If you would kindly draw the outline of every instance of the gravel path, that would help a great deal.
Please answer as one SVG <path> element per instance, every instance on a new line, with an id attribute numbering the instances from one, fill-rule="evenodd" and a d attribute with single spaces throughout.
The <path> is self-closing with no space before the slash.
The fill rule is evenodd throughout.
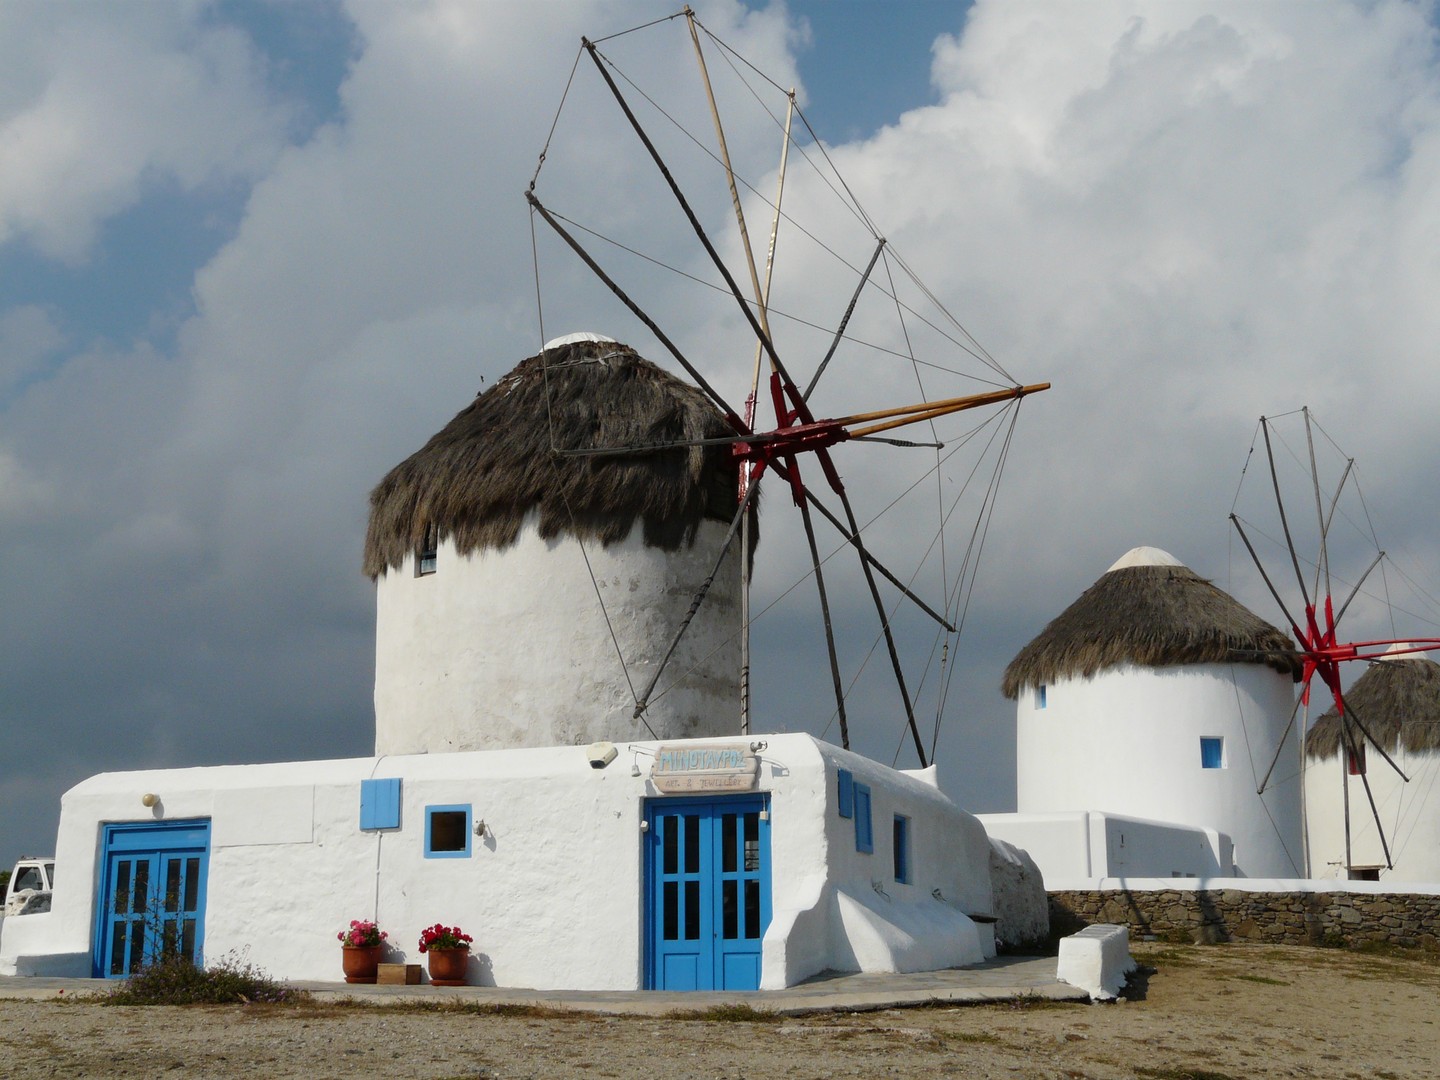
<path id="1" fill-rule="evenodd" d="M 0 1001 L 0 1043 L 9 1077 L 503 1077 L 507 1080 L 580 1076 L 636 1078 L 1020 1077 L 1231 1080 L 1258 1076 L 1432 1078 L 1440 1074 L 1440 970 L 1433 958 L 1373 956 L 1299 947 L 1229 946 L 1137 946 L 1134 953 L 1146 967 L 1130 1000 L 1107 1006 L 1038 1003 L 922 1008 L 764 1020 L 628 1017 L 471 1007 L 318 1004 L 278 1007 L 117 1008 L 82 1002 Z"/>

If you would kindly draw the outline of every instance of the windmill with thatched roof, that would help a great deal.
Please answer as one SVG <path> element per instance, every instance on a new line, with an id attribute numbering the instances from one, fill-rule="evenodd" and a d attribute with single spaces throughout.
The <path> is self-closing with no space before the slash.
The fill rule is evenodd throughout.
<path id="1" fill-rule="evenodd" d="M 611 339 L 585 333 L 553 341 L 484 391 L 415 453 L 392 469 L 372 492 L 364 569 L 377 585 L 376 680 L 376 753 L 386 754 L 579 744 L 600 740 L 701 738 L 732 731 L 739 666 L 736 632 L 740 555 L 736 548 L 671 662 L 671 676 L 642 717 L 634 716 L 633 682 L 646 677 L 689 612 L 691 600 L 719 555 L 734 509 L 737 466 L 722 438 L 730 432 L 720 414 L 700 392 Z M 587 453 L 598 448 L 628 451 L 609 455 Z"/>
<path id="2" fill-rule="evenodd" d="M 1300 665 L 1288 637 L 1164 551 L 1143 546 L 1129 551 L 1020 652 L 1005 670 L 1002 690 L 1017 703 L 1017 808 L 1020 814 L 1091 810 L 1217 830 L 1232 838 L 1236 870 L 1246 876 L 1294 877 L 1302 872 L 1299 781 L 1277 785 L 1257 796 L 1257 773 L 1285 726 Z"/>
<path id="3" fill-rule="evenodd" d="M 1306 820 L 1313 874 L 1322 877 L 1379 878 L 1382 874 L 1400 881 L 1440 882 L 1440 722 L 1440 663 L 1414 651 L 1410 642 L 1400 642 L 1373 663 L 1344 694 L 1345 708 L 1362 718 L 1368 732 L 1410 781 L 1388 768 L 1370 768 L 1365 742 L 1349 738 L 1336 708 L 1332 707 L 1315 722 L 1306 736 Z M 1359 781 L 1365 775 L 1384 826 L 1383 833 L 1369 814 L 1351 814 L 1350 803 L 1366 798 Z"/>

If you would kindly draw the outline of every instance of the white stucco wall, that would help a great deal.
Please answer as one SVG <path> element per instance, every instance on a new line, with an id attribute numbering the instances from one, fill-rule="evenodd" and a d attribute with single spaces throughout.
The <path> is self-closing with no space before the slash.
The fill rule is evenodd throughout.
<path id="1" fill-rule="evenodd" d="M 982 814 L 978 818 L 990 836 L 1021 848 L 1036 862 L 1049 888 L 1053 879 L 1086 879 L 1108 877 L 1230 877 L 1234 872 L 1231 840 L 1217 830 L 1097 812 L 1079 811 L 1042 814 Z"/>
<path id="2" fill-rule="evenodd" d="M 607 769 L 592 770 L 582 749 L 566 747 L 106 774 L 88 779 L 64 795 L 57 847 L 57 886 L 51 913 L 6 921 L 0 941 L 0 973 L 89 975 L 103 823 L 206 818 L 212 822 L 204 955 L 212 960 L 234 950 L 277 977 L 339 980 L 338 931 L 355 918 L 374 918 L 390 933 L 391 959 L 417 962 L 418 931 L 437 921 L 460 926 L 475 937 L 469 977 L 473 983 L 537 988 L 636 989 L 643 983 L 643 799 L 657 795 L 648 777 L 651 743 L 626 747 Z M 772 919 L 763 944 L 763 986 L 784 986 L 823 970 L 913 970 L 979 961 L 985 951 L 967 913 L 989 913 L 988 842 L 982 828 L 923 777 L 900 773 L 802 735 L 764 735 L 758 788 L 770 795 Z M 466 858 L 424 858 L 424 807 L 467 803 L 488 828 Z M 373 777 L 402 777 L 402 821 L 398 831 L 370 832 L 358 829 L 360 781 Z M 853 821 L 837 817 L 835 768 L 848 768 L 872 789 L 875 852 L 855 852 Z M 912 883 L 894 883 L 890 824 L 896 812 L 911 818 Z M 152 810 L 140 805 L 147 791 L 161 798 Z"/>
<path id="3" fill-rule="evenodd" d="M 461 556 L 447 539 L 439 547 L 436 573 L 416 577 L 413 558 L 377 579 L 375 710 L 377 755 L 586 744 L 596 740 L 673 739 L 720 735 L 738 725 L 738 544 L 733 546 L 705 601 L 667 668 L 646 716 L 651 730 L 632 718 L 635 694 L 643 690 L 719 552 L 727 527 L 711 520 L 701 524 L 694 545 L 674 552 L 644 546 L 638 524 L 625 540 L 608 547 L 567 537 L 541 540 L 533 513 L 510 548 Z"/>
<path id="4" fill-rule="evenodd" d="M 1310 848 L 1312 878 L 1346 878 L 1344 784 L 1349 786 L 1352 866 L 1379 868 L 1380 881 L 1440 882 L 1440 753 L 1409 754 L 1402 749 L 1391 755 L 1411 781 L 1405 783 L 1372 747 L 1366 749 L 1367 776 L 1395 868 L 1385 868 L 1385 856 L 1361 778 L 1347 775 L 1342 755 L 1322 760 L 1308 759 L 1305 777 L 1307 830 Z"/>
<path id="5" fill-rule="evenodd" d="M 1088 810 L 1219 831 L 1231 837 L 1237 876 L 1298 877 L 1302 869 L 1297 733 L 1287 735 L 1279 769 L 1263 797 L 1255 792 L 1279 741 L 1293 704 L 1294 687 L 1289 677 L 1262 666 L 1207 664 L 1168 668 L 1127 666 L 1106 670 L 1092 678 L 1063 679 L 1046 687 L 1045 708 L 1038 708 L 1033 688 L 1023 689 L 1017 700 L 1017 810 L 1022 814 Z M 1224 768 L 1201 768 L 1200 736 L 1219 736 L 1225 739 Z"/>

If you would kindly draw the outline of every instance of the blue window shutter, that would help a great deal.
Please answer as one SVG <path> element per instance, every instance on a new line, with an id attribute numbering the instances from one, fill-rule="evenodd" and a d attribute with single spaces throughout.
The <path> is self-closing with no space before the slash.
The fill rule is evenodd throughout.
<path id="1" fill-rule="evenodd" d="M 873 833 L 871 817 L 871 792 L 867 785 L 857 783 L 853 784 L 853 804 L 857 852 L 873 853 Z"/>
<path id="2" fill-rule="evenodd" d="M 851 818 L 853 811 L 853 777 L 851 771 L 840 768 L 837 772 L 838 782 L 838 813 L 841 818 Z"/>
<path id="3" fill-rule="evenodd" d="M 362 780 L 361 785 L 360 830 L 373 830 L 398 828 L 400 824 L 400 810 L 401 778 L 383 778 Z"/>

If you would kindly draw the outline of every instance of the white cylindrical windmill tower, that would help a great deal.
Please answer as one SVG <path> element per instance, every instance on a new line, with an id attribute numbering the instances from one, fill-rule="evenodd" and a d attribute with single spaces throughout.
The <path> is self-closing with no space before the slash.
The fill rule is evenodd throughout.
<path id="1" fill-rule="evenodd" d="M 416 453 L 394 468 L 372 492 L 364 568 L 377 585 L 375 705 L 377 755 L 717 736 L 737 731 L 739 544 L 735 542 L 639 720 L 635 704 L 716 561 L 736 507 L 736 466 L 728 445 L 696 443 L 734 434 L 702 393 L 608 338 L 584 334 L 555 340 L 482 393 Z"/>
<path id="2" fill-rule="evenodd" d="M 1017 808 L 1020 814 L 1090 810 L 1218 830 L 1233 839 L 1236 872 L 1251 877 L 1299 877 L 1302 867 L 1298 734 L 1290 733 L 1281 752 L 1283 767 L 1262 795 L 1256 792 L 1290 718 L 1298 663 L 1291 639 L 1162 550 L 1143 546 L 1130 551 L 1019 653 L 1006 670 L 1002 691 L 1017 702 Z"/>
<path id="3" fill-rule="evenodd" d="M 1316 721 L 1307 735 L 1306 818 L 1313 877 L 1387 878 L 1407 882 L 1440 882 L 1440 664 L 1400 642 L 1367 669 L 1343 695 L 1347 712 L 1364 726 L 1410 781 L 1406 782 L 1365 739 L 1354 724 L 1349 725 L 1353 746 L 1345 741 L 1339 714 L 1333 707 Z M 1366 794 L 1362 771 L 1380 819 L 1379 829 Z M 1350 836 L 1347 859 L 1346 828 L 1347 816 Z M 1386 866 L 1385 845 L 1394 868 Z"/>

